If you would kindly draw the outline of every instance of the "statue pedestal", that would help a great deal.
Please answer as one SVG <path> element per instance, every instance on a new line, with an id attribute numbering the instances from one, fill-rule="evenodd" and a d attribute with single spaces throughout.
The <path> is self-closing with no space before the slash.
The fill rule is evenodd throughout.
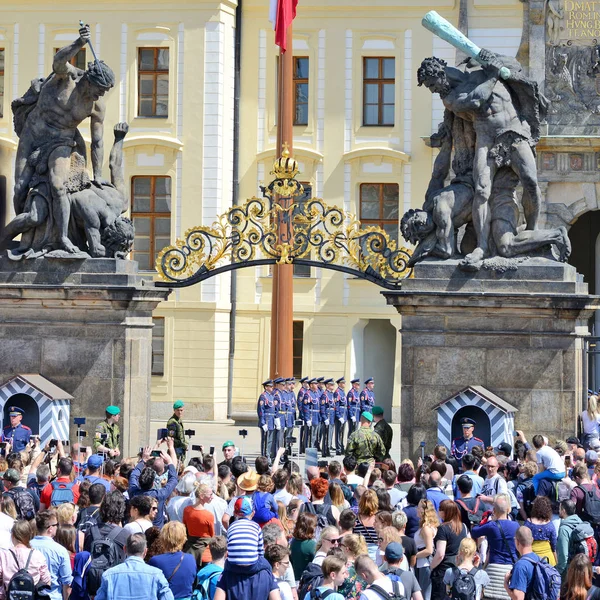
<path id="1" fill-rule="evenodd" d="M 83 443 L 90 446 L 97 423 L 104 418 L 104 408 L 111 403 L 123 409 L 120 424 L 122 453 L 126 456 L 136 455 L 140 446 L 149 443 L 152 322 L 152 310 L 169 296 L 170 290 L 156 287 L 150 282 L 142 280 L 137 272 L 137 262 L 114 259 L 62 260 L 38 259 L 13 262 L 4 257 L 0 261 L 0 384 L 18 373 L 39 374 L 72 395 L 71 417 L 87 417 L 87 423 L 83 427 L 89 434 Z M 70 422 L 71 440 L 75 437 L 75 426 Z"/>
<path id="2" fill-rule="evenodd" d="M 529 436 L 536 433 L 563 439 L 576 432 L 578 416 L 585 396 L 583 338 L 588 335 L 588 320 L 600 305 L 600 297 L 588 295 L 587 285 L 579 281 L 574 267 L 542 258 L 532 258 L 520 263 L 517 270 L 501 274 L 491 271 L 467 273 L 458 270 L 458 260 L 427 260 L 416 265 L 413 278 L 404 280 L 400 292 L 383 292 L 388 304 L 394 306 L 402 316 L 402 390 L 400 415 L 403 457 L 415 455 L 420 441 L 425 440 L 429 452 L 437 442 L 452 436 L 452 431 L 442 432 L 435 407 L 470 386 L 481 386 L 514 408 L 514 426 Z M 447 414 L 448 429 L 458 424 Z M 503 438 L 512 437 L 512 432 L 504 431 Z M 460 398 L 454 406 L 462 406 Z M 493 421 L 490 428 L 498 427 Z"/>

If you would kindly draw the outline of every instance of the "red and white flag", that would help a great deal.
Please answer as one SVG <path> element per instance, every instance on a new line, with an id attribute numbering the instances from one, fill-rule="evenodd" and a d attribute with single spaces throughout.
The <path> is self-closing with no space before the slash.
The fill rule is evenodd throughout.
<path id="1" fill-rule="evenodd" d="M 276 45 L 280 46 L 282 53 L 286 51 L 287 45 L 287 29 L 292 22 L 296 15 L 296 8 L 299 0 L 270 0 L 269 15 L 269 19 L 273 24 L 275 32 L 275 41 Z"/>

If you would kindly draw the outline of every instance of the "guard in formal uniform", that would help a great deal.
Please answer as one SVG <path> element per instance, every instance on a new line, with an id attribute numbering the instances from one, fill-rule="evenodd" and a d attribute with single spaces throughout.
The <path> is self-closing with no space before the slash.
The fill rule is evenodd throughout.
<path id="1" fill-rule="evenodd" d="M 297 407 L 295 391 L 295 378 L 291 377 L 286 380 L 288 409 L 285 426 L 285 431 L 284 442 L 290 435 L 292 437 L 297 413 L 296 411 Z"/>
<path id="2" fill-rule="evenodd" d="M 321 438 L 321 449 L 323 457 L 330 457 L 333 444 L 333 438 L 335 418 L 335 407 L 334 382 L 332 378 L 324 380 L 325 389 L 322 393 L 320 399 Z"/>
<path id="3" fill-rule="evenodd" d="M 336 381 L 338 387 L 334 393 L 336 399 L 335 422 L 335 440 L 336 454 L 339 455 L 343 454 L 345 443 L 344 439 L 348 418 L 348 410 L 347 399 L 345 389 L 345 378 L 342 377 Z"/>
<path id="4" fill-rule="evenodd" d="M 172 416 L 168 421 L 166 427 L 168 431 L 168 435 L 173 438 L 174 443 L 174 447 L 176 454 L 180 460 L 184 460 L 188 445 L 184 432 L 185 431 L 184 426 L 181 420 L 184 412 L 184 404 L 182 400 L 177 400 L 173 405 L 174 414 Z"/>
<path id="5" fill-rule="evenodd" d="M 262 383 L 264 390 L 259 397 L 257 404 L 258 425 L 261 429 L 261 455 L 274 458 L 277 449 L 276 446 L 277 441 L 276 437 L 275 420 L 277 416 L 278 408 L 278 402 L 273 391 L 274 384 L 273 380 L 268 380 Z"/>
<path id="6" fill-rule="evenodd" d="M 365 382 L 365 387 L 360 395 L 360 412 L 367 412 L 371 413 L 372 408 L 375 404 L 374 383 L 374 378 L 368 378 Z"/>
<path id="7" fill-rule="evenodd" d="M 284 434 L 289 404 L 285 378 L 279 377 L 273 380 L 275 385 L 274 397 L 278 404 L 278 411 L 275 418 L 276 440 L 276 450 L 280 447 L 284 447 Z"/>
<path id="8" fill-rule="evenodd" d="M 319 392 L 322 393 L 325 391 L 325 387 L 324 383 L 325 377 L 317 377 L 316 380 Z"/>
<path id="9" fill-rule="evenodd" d="M 461 463 L 463 457 L 472 450 L 475 446 L 479 446 L 485 450 L 485 444 L 482 440 L 474 436 L 474 428 L 476 424 L 475 420 L 468 418 L 463 418 L 461 421 L 463 432 L 463 436 L 460 437 L 453 440 L 451 446 L 451 453 L 454 458 Z"/>
<path id="10" fill-rule="evenodd" d="M 308 393 L 310 401 L 309 408 L 306 413 L 310 415 L 310 447 L 320 448 L 319 438 L 320 418 L 320 399 L 321 393 L 318 388 L 317 380 L 314 378 L 309 381 L 309 391 Z"/>
<path id="11" fill-rule="evenodd" d="M 307 418 L 305 408 L 306 408 L 305 401 L 305 397 L 308 398 L 308 377 L 301 377 L 300 382 L 301 386 L 297 395 L 297 401 L 298 417 L 302 422 L 299 435 L 300 451 L 301 454 L 305 453 L 308 437 L 308 428 L 306 424 Z"/>
<path id="12" fill-rule="evenodd" d="M 94 453 L 103 453 L 110 457 L 120 456 L 119 444 L 120 442 L 120 430 L 118 424 L 120 417 L 120 408 L 116 406 L 108 406 L 105 410 L 105 419 L 98 424 L 95 431 L 95 435 L 93 445 Z"/>
<path id="13" fill-rule="evenodd" d="M 24 414 L 24 410 L 18 407 L 12 406 L 9 409 L 9 413 L 10 425 L 4 427 L 2 435 L 2 441 L 11 443 L 13 452 L 20 452 L 24 450 L 31 437 L 31 429 L 21 423 Z"/>
<path id="14" fill-rule="evenodd" d="M 352 386 L 347 395 L 348 415 L 348 435 L 349 435 L 358 428 L 358 424 L 360 413 L 360 379 L 356 378 L 350 381 Z"/>
<path id="15" fill-rule="evenodd" d="M 382 407 L 378 406 L 374 406 L 372 412 L 374 419 L 374 431 L 380 435 L 386 450 L 385 458 L 391 458 L 390 453 L 393 437 L 393 429 L 383 417 L 384 411 Z"/>

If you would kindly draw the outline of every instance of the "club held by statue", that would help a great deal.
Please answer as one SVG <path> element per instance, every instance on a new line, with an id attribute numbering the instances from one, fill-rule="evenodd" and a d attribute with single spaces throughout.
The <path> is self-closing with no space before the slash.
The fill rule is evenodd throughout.
<path id="1" fill-rule="evenodd" d="M 100 62 L 95 52 L 91 39 L 88 42 L 89 47 L 97 67 L 102 77 L 104 83 L 106 86 L 106 80 L 104 76 L 104 73 L 100 66 L 99 62 Z M 79 22 L 80 28 L 83 28 L 85 24 L 81 19 Z"/>
<path id="2" fill-rule="evenodd" d="M 425 15 L 422 20 L 422 25 L 427 29 L 457 49 L 462 51 L 468 56 L 476 60 L 482 64 L 486 64 L 480 57 L 481 49 L 450 23 L 436 12 L 432 10 Z M 510 71 L 507 67 L 502 67 L 499 72 L 501 78 L 505 80 L 510 77 Z"/>

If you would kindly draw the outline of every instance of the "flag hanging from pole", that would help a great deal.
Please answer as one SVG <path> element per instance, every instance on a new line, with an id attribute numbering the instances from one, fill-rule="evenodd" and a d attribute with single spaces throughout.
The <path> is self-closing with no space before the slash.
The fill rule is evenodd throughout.
<path id="1" fill-rule="evenodd" d="M 287 45 L 287 29 L 292 22 L 296 15 L 296 8 L 299 0 L 270 0 L 269 15 L 269 19 L 273 24 L 275 32 L 275 41 L 276 45 L 280 46 L 282 53 L 286 51 Z"/>

